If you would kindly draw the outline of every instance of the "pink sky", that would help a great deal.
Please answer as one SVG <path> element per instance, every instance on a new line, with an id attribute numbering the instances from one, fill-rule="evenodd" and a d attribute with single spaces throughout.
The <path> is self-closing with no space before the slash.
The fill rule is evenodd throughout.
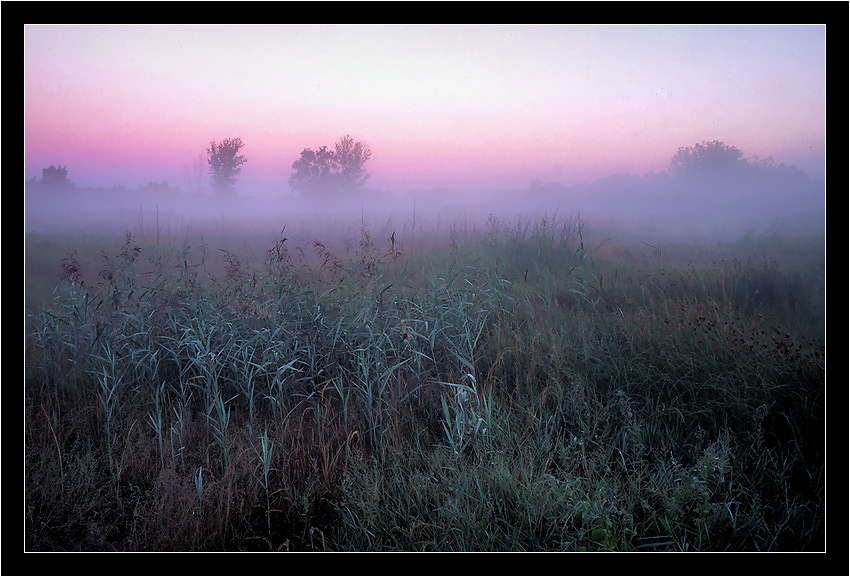
<path id="1" fill-rule="evenodd" d="M 677 148 L 715 139 L 740 148 L 748 155 L 768 156 L 811 172 L 823 172 L 825 139 L 825 27 L 812 25 L 764 26 L 437 26 L 344 26 L 26 25 L 25 30 L 25 178 L 39 176 L 48 165 L 63 164 L 77 186 L 136 186 L 153 181 L 187 189 L 196 163 L 211 140 L 241 136 L 247 161 L 239 178 L 240 193 L 266 196 L 286 192 L 291 164 L 305 147 L 331 146 L 344 133 L 369 144 L 373 152 L 368 187 L 399 191 L 443 187 L 465 191 L 524 188 L 534 177 L 565 184 L 587 182 L 618 172 L 640 173 L 665 170 Z"/>

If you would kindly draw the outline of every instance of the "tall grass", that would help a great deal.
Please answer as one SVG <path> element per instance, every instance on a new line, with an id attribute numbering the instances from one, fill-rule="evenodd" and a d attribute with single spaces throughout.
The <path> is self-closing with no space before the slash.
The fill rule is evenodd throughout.
<path id="1" fill-rule="evenodd" d="M 552 216 L 504 221 L 492 216 L 483 227 L 453 226 L 442 244 L 423 249 L 394 231 L 376 243 L 363 221 L 358 242 L 293 241 L 282 233 L 262 251 L 216 246 L 143 233 L 116 238 L 96 259 L 72 249 L 56 263 L 55 292 L 27 305 L 25 356 L 26 546 L 28 550 L 549 551 L 780 551 L 824 549 L 825 499 L 825 295 L 823 239 L 749 238 L 726 244 L 650 246 L 595 237 L 580 219 Z M 28 250 L 27 259 L 56 258 L 41 239 Z"/>

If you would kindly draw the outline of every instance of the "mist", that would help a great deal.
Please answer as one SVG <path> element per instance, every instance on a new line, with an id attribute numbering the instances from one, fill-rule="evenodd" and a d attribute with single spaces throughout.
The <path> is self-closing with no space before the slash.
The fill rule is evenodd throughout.
<path id="1" fill-rule="evenodd" d="M 25 230 L 135 231 L 141 226 L 168 227 L 175 231 L 213 226 L 236 233 L 314 236 L 346 230 L 376 229 L 376 236 L 404 230 L 439 235 L 450 229 L 479 230 L 488 223 L 580 215 L 588 231 L 645 241 L 728 238 L 749 233 L 824 229 L 825 33 L 824 26 L 222 26 L 29 26 L 25 27 Z M 318 149 L 349 133 L 374 153 L 366 166 L 370 179 L 343 196 L 295 194 L 288 187 L 292 164 L 307 147 Z M 669 158 L 698 139 L 740 146 L 749 154 L 772 155 L 785 164 L 734 162 L 742 166 L 702 167 L 685 179 L 669 170 Z M 246 162 L 235 183 L 235 199 L 217 199 L 208 183 L 207 145 L 221 138 L 240 138 Z M 52 191 L 37 184 L 44 167 L 66 165 L 73 187 Z"/>
<path id="2" fill-rule="evenodd" d="M 271 196 L 264 190 L 238 189 L 235 198 L 222 198 L 209 193 L 192 193 L 161 181 L 132 190 L 118 186 L 110 188 L 74 187 L 58 190 L 30 182 L 26 188 L 24 220 L 26 233 L 48 234 L 80 231 L 89 234 L 121 234 L 152 229 L 180 236 L 215 232 L 230 238 L 249 236 L 272 243 L 285 229 L 285 235 L 299 242 L 357 239 L 364 229 L 381 242 L 393 235 L 408 242 L 441 242 L 461 230 L 473 235 L 499 223 L 505 226 L 531 220 L 580 217 L 587 231 L 601 237 L 650 243 L 728 240 L 747 234 L 783 234 L 823 235 L 825 228 L 825 182 L 794 167 L 782 165 L 773 170 L 733 179 L 722 170 L 702 173 L 684 181 L 664 171 L 638 175 L 618 173 L 583 184 L 570 186 L 536 179 L 523 189 L 474 191 L 444 188 L 397 191 L 380 190 L 367 187 L 339 195 L 288 193 Z"/>
<path id="3" fill-rule="evenodd" d="M 25 549 L 35 551 L 819 551 L 825 548 L 825 269 L 826 265 L 825 26 L 373 25 L 26 25 L 24 159 Z"/>
<path id="4" fill-rule="evenodd" d="M 28 184 L 48 165 L 66 165 L 76 189 L 52 196 L 27 185 L 25 222 L 28 230 L 56 230 L 70 225 L 136 229 L 139 218 L 189 225 L 212 219 L 240 221 L 248 230 L 294 228 L 297 223 L 343 221 L 358 229 L 364 217 L 373 227 L 393 216 L 395 227 L 408 219 L 443 225 L 462 219 L 471 227 L 488 219 L 581 214 L 589 225 L 616 234 L 691 237 L 740 234 L 773 226 L 799 227 L 801 218 L 822 221 L 825 113 L 825 28 L 821 26 L 487 26 L 53 26 L 25 26 L 25 179 Z M 346 132 L 372 149 L 369 183 L 347 197 L 328 200 L 291 195 L 287 186 L 291 166 L 304 148 L 329 145 Z M 797 169 L 792 179 L 751 178 L 729 183 L 722 173 L 702 175 L 705 183 L 664 181 L 667 163 L 677 148 L 700 139 L 722 139 L 751 153 L 769 154 Z M 242 138 L 247 161 L 237 183 L 237 199 L 229 204 L 206 196 L 206 148 L 212 139 Z M 802 183 L 797 172 L 804 172 L 812 182 Z"/>

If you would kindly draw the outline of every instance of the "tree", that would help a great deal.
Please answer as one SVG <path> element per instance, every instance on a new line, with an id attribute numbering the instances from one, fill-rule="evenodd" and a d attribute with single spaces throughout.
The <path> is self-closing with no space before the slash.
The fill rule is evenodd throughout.
<path id="1" fill-rule="evenodd" d="M 747 160 L 743 158 L 743 152 L 736 147 L 727 145 L 719 140 L 697 144 L 692 147 L 680 147 L 671 160 L 670 171 L 674 177 L 729 176 L 748 165 Z"/>
<path id="2" fill-rule="evenodd" d="M 357 142 L 349 135 L 345 135 L 335 144 L 335 158 L 339 172 L 342 189 L 347 190 L 362 187 L 370 176 L 365 170 L 365 165 L 371 157 L 371 151 L 368 146 L 361 142 Z"/>
<path id="3" fill-rule="evenodd" d="M 772 157 L 762 158 L 756 155 L 746 158 L 740 149 L 715 140 L 690 147 L 679 148 L 675 156 L 671 159 L 670 170 L 674 178 L 694 183 L 716 184 L 720 182 L 749 186 L 797 187 L 809 184 L 810 180 L 809 176 L 798 168 L 775 163 Z"/>
<path id="4" fill-rule="evenodd" d="M 300 158 L 293 163 L 292 167 L 295 172 L 290 176 L 289 183 L 291 189 L 307 193 L 329 190 L 335 187 L 334 163 L 333 154 L 325 145 L 314 151 L 306 147 L 302 152 Z"/>
<path id="5" fill-rule="evenodd" d="M 42 174 L 41 185 L 46 188 L 55 189 L 65 189 L 70 188 L 73 186 L 68 177 L 67 167 L 50 165 L 50 167 L 42 169 Z"/>
<path id="6" fill-rule="evenodd" d="M 236 178 L 241 171 L 241 165 L 247 161 L 245 157 L 239 153 L 244 146 L 241 138 L 232 139 L 228 138 L 218 143 L 211 141 L 210 146 L 207 150 L 211 186 L 215 194 L 231 196 L 236 195 Z"/>
<path id="7" fill-rule="evenodd" d="M 289 180 L 290 189 L 306 193 L 322 192 L 326 193 L 339 192 L 349 192 L 364 185 L 370 176 L 366 173 L 365 166 L 371 157 L 371 151 L 367 144 L 354 140 L 349 134 L 338 139 L 333 151 L 324 145 L 317 150 L 305 148 L 298 159 L 291 165 L 294 171 Z"/>

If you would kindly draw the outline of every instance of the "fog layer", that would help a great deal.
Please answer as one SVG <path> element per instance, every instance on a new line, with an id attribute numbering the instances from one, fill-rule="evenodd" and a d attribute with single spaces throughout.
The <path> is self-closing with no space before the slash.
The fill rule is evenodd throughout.
<path id="1" fill-rule="evenodd" d="M 535 181 L 527 189 L 471 195 L 459 190 L 425 190 L 402 193 L 363 189 L 343 195 L 287 195 L 272 200 L 242 189 L 231 199 L 205 194 L 192 194 L 155 183 L 134 191 L 121 188 L 97 189 L 71 187 L 56 189 L 30 182 L 25 193 L 25 232 L 56 233 L 78 230 L 90 233 L 120 233 L 155 228 L 164 233 L 181 234 L 211 230 L 275 237 L 285 228 L 287 235 L 323 241 L 345 234 L 359 235 L 364 228 L 375 234 L 440 235 L 454 229 L 477 230 L 527 219 L 580 216 L 587 228 L 608 236 L 632 238 L 649 242 L 660 240 L 706 240 L 735 238 L 746 233 L 783 232 L 822 234 L 824 230 L 825 184 L 792 167 L 780 166 L 773 170 L 732 178 L 722 171 L 677 178 L 665 172 L 636 175 L 618 174 L 584 185 L 571 187 Z"/>

